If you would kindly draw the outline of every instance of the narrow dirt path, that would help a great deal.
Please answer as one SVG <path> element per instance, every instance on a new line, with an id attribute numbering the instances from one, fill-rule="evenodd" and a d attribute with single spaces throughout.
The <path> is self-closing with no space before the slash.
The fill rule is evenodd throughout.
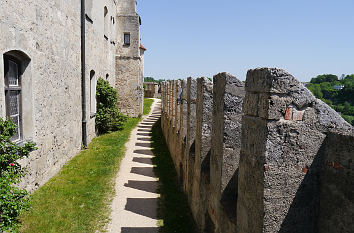
<path id="1" fill-rule="evenodd" d="M 161 100 L 155 99 L 148 116 L 144 116 L 142 122 L 132 131 L 130 139 L 126 145 L 127 149 L 126 154 L 121 163 L 120 171 L 117 176 L 115 188 L 116 194 L 112 203 L 111 223 L 109 224 L 108 231 L 114 233 L 153 233 L 158 232 L 157 223 L 157 202 L 159 195 L 156 190 L 158 186 L 158 181 L 153 171 L 151 146 L 149 133 L 153 124 L 159 119 L 161 111 Z"/>

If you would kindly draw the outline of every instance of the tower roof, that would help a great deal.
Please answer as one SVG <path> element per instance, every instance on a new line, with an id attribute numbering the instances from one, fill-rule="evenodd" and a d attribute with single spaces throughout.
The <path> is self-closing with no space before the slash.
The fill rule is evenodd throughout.
<path id="1" fill-rule="evenodd" d="M 145 51 L 147 50 L 141 43 L 139 48 Z"/>

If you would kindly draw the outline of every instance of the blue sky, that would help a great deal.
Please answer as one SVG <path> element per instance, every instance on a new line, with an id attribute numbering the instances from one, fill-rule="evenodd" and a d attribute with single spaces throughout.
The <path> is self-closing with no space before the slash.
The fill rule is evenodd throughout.
<path id="1" fill-rule="evenodd" d="M 145 56 L 145 76 L 151 76 L 157 79 L 161 78 L 172 79 L 190 77 L 211 77 L 217 73 L 225 71 L 231 73 L 240 79 L 244 80 L 248 69 L 259 67 L 276 67 L 285 69 L 301 81 L 307 81 L 319 74 L 330 73 L 338 75 L 354 73 L 354 0 L 228 0 L 138 0 L 138 12 L 142 18 L 141 35 L 143 44 L 147 49 Z"/>

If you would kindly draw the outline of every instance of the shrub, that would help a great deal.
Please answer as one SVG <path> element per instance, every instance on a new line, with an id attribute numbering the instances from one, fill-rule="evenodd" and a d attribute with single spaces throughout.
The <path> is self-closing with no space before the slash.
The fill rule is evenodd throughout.
<path id="1" fill-rule="evenodd" d="M 117 100 L 118 102 L 117 94 L 117 90 L 110 86 L 108 81 L 107 81 L 99 77 L 97 84 L 97 104 L 96 125 L 96 129 L 100 135 L 108 132 L 113 131 L 121 130 L 125 121 L 127 120 L 127 116 L 120 113 L 117 107 Z"/>
<path id="2" fill-rule="evenodd" d="M 11 231 L 17 228 L 17 223 L 16 218 L 21 212 L 29 207 L 29 203 L 27 191 L 18 187 L 17 185 L 25 174 L 25 170 L 18 162 L 18 160 L 29 155 L 30 152 L 36 149 L 35 144 L 31 142 L 27 143 L 22 146 L 20 146 L 10 141 L 10 139 L 16 132 L 16 125 L 9 120 L 4 120 L 0 118 L 0 231 Z"/>

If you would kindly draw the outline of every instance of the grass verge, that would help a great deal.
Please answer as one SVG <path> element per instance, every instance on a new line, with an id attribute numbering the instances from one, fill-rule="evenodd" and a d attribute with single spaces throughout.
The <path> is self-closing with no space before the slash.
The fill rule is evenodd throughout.
<path id="1" fill-rule="evenodd" d="M 160 232 L 167 233 L 177 232 L 180 233 L 194 233 L 196 230 L 192 215 L 186 197 L 183 192 L 182 192 L 178 183 L 177 174 L 161 129 L 161 119 L 152 128 L 152 149 L 155 155 L 153 162 L 156 166 L 154 169 L 155 173 L 160 180 L 159 192 L 161 196 L 159 200 L 159 207 L 158 211 L 159 219 L 163 219 L 163 224 L 161 221 Z"/>
<path id="2" fill-rule="evenodd" d="M 154 101 L 153 99 L 145 98 L 144 99 L 143 114 L 146 115 L 148 115 L 150 113 L 151 107 Z"/>
<path id="3" fill-rule="evenodd" d="M 120 162 L 125 152 L 125 144 L 128 140 L 132 129 L 134 129 L 140 120 L 139 118 L 131 118 L 125 123 L 123 131 L 114 132 L 95 138 L 90 144 L 87 150 L 82 151 L 64 166 L 59 173 L 43 186 L 31 195 L 32 208 L 20 216 L 21 227 L 19 231 L 24 233 L 61 232 L 72 232 L 70 233 L 94 232 L 102 230 L 109 219 L 110 212 L 110 206 L 114 192 L 114 179 L 119 169 Z"/>

